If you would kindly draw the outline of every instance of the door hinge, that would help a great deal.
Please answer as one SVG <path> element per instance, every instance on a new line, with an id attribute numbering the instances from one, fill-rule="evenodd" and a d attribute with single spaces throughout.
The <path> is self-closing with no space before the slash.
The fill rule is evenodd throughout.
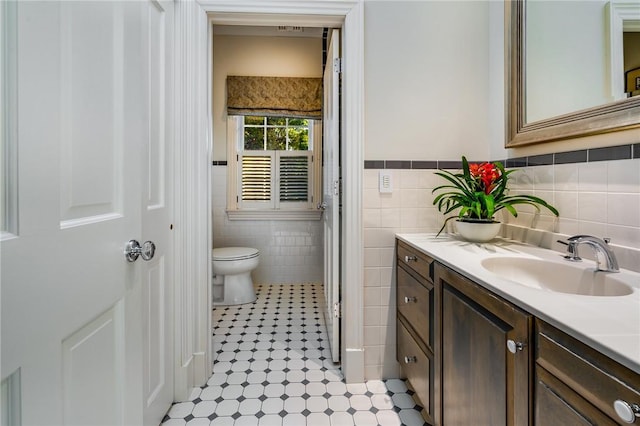
<path id="1" fill-rule="evenodd" d="M 342 59 L 340 58 L 335 58 L 333 64 L 335 74 L 336 73 L 341 73 L 342 71 Z"/>
<path id="2" fill-rule="evenodd" d="M 333 306 L 333 314 L 334 318 L 341 318 L 341 306 L 340 302 L 335 302 Z"/>
<path id="3" fill-rule="evenodd" d="M 337 180 L 335 181 L 334 182 L 334 195 L 337 196 L 339 195 L 339 181 Z"/>

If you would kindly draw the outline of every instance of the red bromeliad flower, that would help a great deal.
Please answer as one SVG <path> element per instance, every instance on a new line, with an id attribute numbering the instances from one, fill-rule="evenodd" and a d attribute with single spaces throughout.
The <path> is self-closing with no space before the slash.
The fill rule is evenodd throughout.
<path id="1" fill-rule="evenodd" d="M 493 221 L 495 213 L 505 208 L 512 216 L 517 217 L 516 206 L 525 204 L 532 206 L 538 210 L 540 206 L 547 208 L 555 217 L 559 214 L 557 209 L 539 197 L 523 194 L 509 195 L 508 190 L 509 175 L 516 169 L 506 170 L 500 162 L 491 163 L 469 164 L 466 158 L 462 155 L 462 172 L 456 173 L 441 169 L 434 173 L 445 179 L 445 183 L 434 188 L 431 193 L 439 193 L 432 202 L 445 216 L 451 213 L 458 214 L 446 217 L 438 235 L 443 231 L 448 221 L 455 218 L 459 220 L 478 220 Z"/>
<path id="2" fill-rule="evenodd" d="M 492 163 L 482 163 L 480 164 L 469 164 L 469 171 L 472 177 L 478 181 L 479 187 L 486 194 L 490 194 L 496 185 L 496 181 L 501 177 L 501 171 Z"/>

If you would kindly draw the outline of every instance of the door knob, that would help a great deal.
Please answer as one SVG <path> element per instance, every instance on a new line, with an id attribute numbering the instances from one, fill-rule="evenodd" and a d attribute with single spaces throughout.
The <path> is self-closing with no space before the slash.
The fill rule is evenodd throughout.
<path id="1" fill-rule="evenodd" d="M 325 210 L 327 206 L 327 202 L 322 202 L 317 205 L 317 209 L 320 210 Z"/>
<path id="2" fill-rule="evenodd" d="M 135 262 L 140 255 L 145 261 L 151 260 L 154 256 L 156 247 L 152 241 L 147 241 L 142 244 L 142 247 L 137 240 L 130 240 L 125 246 L 124 252 L 126 260 L 130 262 Z"/>

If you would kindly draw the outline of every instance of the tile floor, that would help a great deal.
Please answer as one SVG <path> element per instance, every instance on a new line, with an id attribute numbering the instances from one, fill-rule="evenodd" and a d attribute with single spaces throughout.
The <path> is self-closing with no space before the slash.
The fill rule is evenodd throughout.
<path id="1" fill-rule="evenodd" d="M 313 426 L 377 426 L 424 425 L 419 406 L 412 397 L 413 393 L 402 380 L 369 381 L 362 384 L 345 384 L 340 369 L 331 360 L 328 338 L 321 307 L 323 298 L 322 286 L 318 284 L 296 284 L 292 285 L 256 285 L 257 301 L 251 304 L 215 308 L 213 313 L 214 373 L 206 385 L 193 391 L 190 401 L 175 403 L 163 420 L 162 426 Z"/>

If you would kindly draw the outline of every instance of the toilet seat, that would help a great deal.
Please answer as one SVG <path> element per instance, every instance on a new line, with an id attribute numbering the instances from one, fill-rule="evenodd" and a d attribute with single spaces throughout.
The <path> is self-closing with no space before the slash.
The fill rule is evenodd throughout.
<path id="1" fill-rule="evenodd" d="M 232 261 L 250 259 L 259 256 L 259 250 L 254 248 L 242 247 L 224 247 L 222 248 L 216 248 L 212 250 L 212 259 L 215 261 Z"/>

